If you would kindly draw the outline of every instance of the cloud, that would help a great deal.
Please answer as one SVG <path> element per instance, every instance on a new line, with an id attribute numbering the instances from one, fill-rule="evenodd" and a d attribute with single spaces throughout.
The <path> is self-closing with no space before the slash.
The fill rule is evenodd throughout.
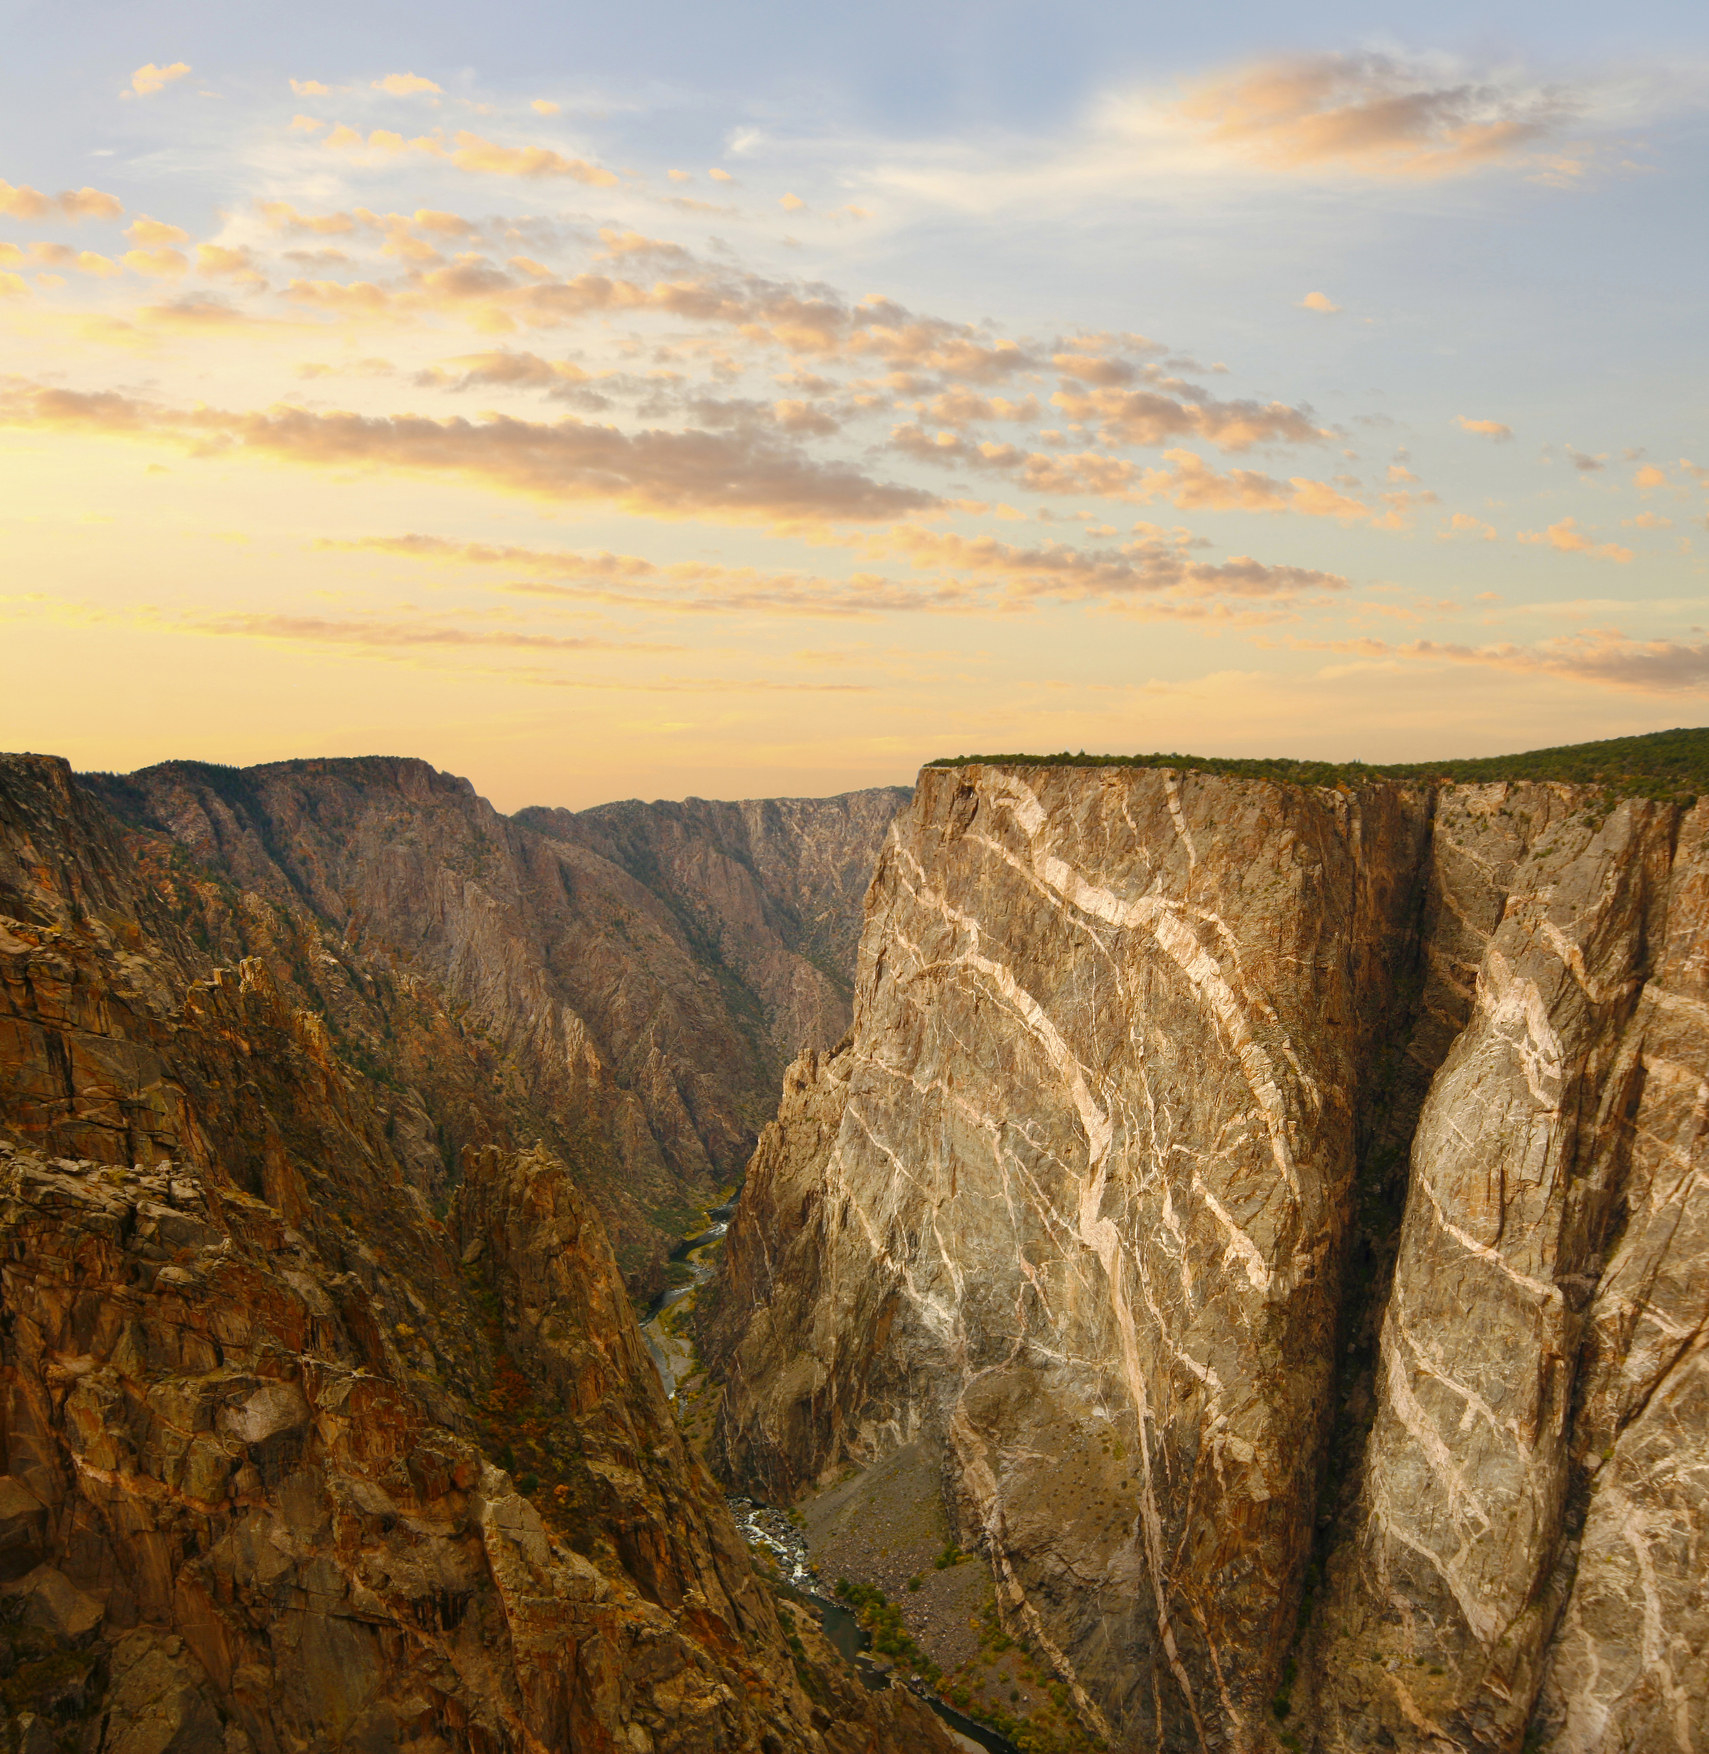
<path id="1" fill-rule="evenodd" d="M 1086 551 L 1053 542 L 1027 548 L 990 537 L 971 538 L 906 524 L 863 543 L 868 552 L 900 554 L 913 566 L 1007 578 L 1023 597 L 1077 601 L 1126 598 L 1168 591 L 1197 597 L 1290 598 L 1307 591 L 1340 591 L 1348 582 L 1339 575 L 1313 569 L 1267 565 L 1244 555 L 1219 564 L 1195 559 L 1189 553 L 1195 541 L 1188 532 L 1145 527 L 1139 538 L 1114 550 Z"/>
<path id="2" fill-rule="evenodd" d="M 409 72 L 391 74 L 372 82 L 372 88 L 399 97 L 421 94 L 439 95 L 443 90 L 437 83 Z"/>
<path id="3" fill-rule="evenodd" d="M 173 245 L 188 242 L 188 233 L 178 226 L 155 220 L 146 215 L 140 215 L 126 230 L 124 234 L 139 246 Z"/>
<path id="4" fill-rule="evenodd" d="M 1419 640 L 1395 646 L 1373 638 L 1324 642 L 1292 641 L 1300 649 L 1329 650 L 1369 656 L 1485 666 L 1524 674 L 1539 674 L 1649 694 L 1668 695 L 1709 692 L 1709 642 L 1631 638 L 1618 629 L 1600 629 L 1525 645 L 1506 643 L 1477 647 L 1459 643 Z"/>
<path id="5" fill-rule="evenodd" d="M 1062 388 L 1050 400 L 1072 421 L 1096 425 L 1101 439 L 1108 444 L 1157 446 L 1182 437 L 1198 437 L 1227 451 L 1242 451 L 1264 444 L 1303 444 L 1320 442 L 1331 435 L 1304 411 L 1276 401 L 1264 405 L 1250 400 L 1223 402 L 1202 395 L 1191 400 L 1154 389 L 1128 389 L 1111 386 L 1086 390 Z"/>
<path id="6" fill-rule="evenodd" d="M 292 92 L 299 96 L 323 96 L 330 95 L 330 88 L 321 82 L 312 79 L 303 81 L 292 78 L 289 82 Z"/>
<path id="7" fill-rule="evenodd" d="M 124 214 L 124 206 L 116 197 L 87 186 L 75 191 L 67 190 L 52 198 L 29 186 L 15 186 L 0 178 L 0 215 L 23 219 L 39 219 L 56 212 L 74 221 L 86 218 L 117 218 Z"/>
<path id="8" fill-rule="evenodd" d="M 1314 291 L 1309 293 L 1298 302 L 1301 308 L 1325 314 L 1338 314 L 1344 308 L 1334 303 L 1323 293 Z"/>
<path id="9" fill-rule="evenodd" d="M 1568 517 L 1540 532 L 1518 532 L 1516 540 L 1531 545 L 1546 545 L 1564 552 L 1577 553 L 1622 564 L 1629 563 L 1634 558 L 1633 551 L 1615 543 L 1598 544 L 1578 528 L 1575 517 Z"/>
<path id="10" fill-rule="evenodd" d="M 190 73 L 192 69 L 188 63 L 176 62 L 167 66 L 158 66 L 151 62 L 135 70 L 131 77 L 131 91 L 140 96 L 147 96 L 158 92 L 168 84 L 177 81 Z"/>
<path id="11" fill-rule="evenodd" d="M 461 131 L 455 137 L 454 149 L 449 150 L 435 143 L 420 141 L 411 142 L 412 149 L 433 152 L 446 157 L 459 168 L 470 173 L 537 179 L 564 177 L 591 187 L 614 187 L 619 179 L 610 170 L 582 159 L 567 157 L 556 150 L 539 146 L 504 147 L 471 132 Z"/>
<path id="12" fill-rule="evenodd" d="M 984 538 L 968 538 L 905 524 L 859 542 L 874 557 L 900 559 L 916 572 L 954 575 L 910 583 L 863 572 L 846 579 L 691 562 L 660 564 L 635 556 L 459 542 L 423 535 L 318 541 L 317 548 L 375 552 L 406 559 L 534 573 L 540 582 L 504 585 L 506 592 L 680 613 L 755 612 L 862 618 L 891 613 L 1009 614 L 1051 601 L 1121 606 L 1143 600 L 1167 614 L 1171 605 L 1200 619 L 1213 598 L 1285 604 L 1306 591 L 1342 591 L 1347 581 L 1336 574 L 1263 564 L 1244 556 L 1217 565 L 1193 558 L 1190 533 L 1146 528 L 1141 538 L 1116 550 L 1090 552 L 1054 542 L 1028 548 Z"/>
<path id="13" fill-rule="evenodd" d="M 11 298 L 26 297 L 30 295 L 30 290 L 26 282 L 18 274 L 7 272 L 0 272 L 0 298 Z"/>
<path id="14" fill-rule="evenodd" d="M 286 406 L 253 413 L 203 408 L 180 410 L 110 392 L 87 394 L 14 382 L 0 397 L 0 425 L 166 440 L 203 454 L 211 448 L 323 469 L 365 467 L 385 472 L 465 481 L 478 487 L 562 503 L 602 503 L 657 517 L 701 517 L 784 526 L 878 520 L 927 509 L 939 502 L 923 490 L 875 480 L 848 463 L 820 463 L 762 433 L 645 430 L 634 434 L 570 419 L 544 424 L 495 415 L 478 421 L 318 412 Z"/>
<path id="15" fill-rule="evenodd" d="M 1333 171 L 1363 175 L 1432 178 L 1469 173 L 1515 156 L 1576 115 L 1576 103 L 1558 90 L 1500 81 L 1445 78 L 1437 68 L 1378 54 L 1324 54 L 1276 60 L 1205 82 L 1177 107 L 1177 119 L 1203 142 L 1268 169 L 1295 173 Z"/>
<path id="16" fill-rule="evenodd" d="M 1443 540 L 1458 536 L 1470 536 L 1487 541 L 1498 541 L 1498 534 L 1494 528 L 1471 514 L 1456 512 L 1449 518 L 1447 525 L 1437 533 Z"/>
<path id="17" fill-rule="evenodd" d="M 1514 435 L 1510 426 L 1496 421 L 1484 419 L 1472 419 L 1462 415 L 1456 417 L 1456 422 L 1463 430 L 1476 435 L 1486 437 L 1497 443 L 1507 443 L 1513 440 Z"/>
<path id="18" fill-rule="evenodd" d="M 1646 464 L 1636 471 L 1633 480 L 1633 485 L 1641 490 L 1646 490 L 1668 486 L 1668 477 L 1661 468 L 1653 464 Z"/>
<path id="19" fill-rule="evenodd" d="M 561 105 L 554 101 L 546 99 L 534 99 L 530 106 L 535 112 L 543 116 L 548 116 L 560 113 Z"/>
<path id="20" fill-rule="evenodd" d="M 197 249 L 197 269 L 205 275 L 232 275 L 260 277 L 251 251 L 246 247 L 231 248 L 209 244 L 200 244 Z"/>
<path id="21" fill-rule="evenodd" d="M 147 278 L 178 278 L 188 271 L 189 260 L 179 251 L 170 247 L 148 250 L 134 249 L 124 253 L 123 260 L 126 267 Z"/>
<path id="22" fill-rule="evenodd" d="M 806 202 L 792 192 L 786 192 L 779 200 L 778 204 L 787 211 L 792 212 L 800 211 L 806 207 Z"/>

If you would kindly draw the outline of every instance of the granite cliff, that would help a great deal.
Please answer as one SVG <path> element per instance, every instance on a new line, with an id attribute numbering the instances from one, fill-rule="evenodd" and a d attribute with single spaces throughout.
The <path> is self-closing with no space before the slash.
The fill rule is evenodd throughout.
<path id="1" fill-rule="evenodd" d="M 510 1089 L 516 1066 L 437 982 L 371 957 L 296 891 L 274 893 L 258 852 L 252 888 L 193 864 L 166 838 L 126 830 L 52 758 L 0 757 L 0 1729 L 22 1754 L 285 1754 L 289 1751 L 811 1750 L 816 1754 L 948 1753 L 937 1723 L 905 1693 L 867 1694 L 810 1629 L 785 1625 L 707 1472 L 686 1447 L 644 1349 L 595 1205 L 549 1140 L 530 1135 L 539 1099 Z M 446 1138 L 466 1140 L 448 1176 Z"/>
<path id="2" fill-rule="evenodd" d="M 846 1030 L 862 898 L 885 827 L 908 793 L 891 787 L 822 800 L 614 805 L 583 813 L 539 809 L 502 817 L 465 782 L 412 759 L 292 761 L 242 770 L 174 762 L 126 776 L 83 775 L 79 783 L 150 844 L 155 858 L 257 900 L 324 944 L 326 955 L 378 982 L 410 982 L 454 1014 L 495 1066 L 482 1095 L 507 1107 L 511 1132 L 546 1142 L 571 1165 L 603 1215 L 635 1293 L 656 1291 L 665 1254 L 696 1212 L 737 1178 L 775 1102 L 784 1067 L 803 1046 L 828 1046 Z M 459 1149 L 490 1134 L 438 1088 L 426 1055 L 399 1074 L 420 1105 L 442 1188 L 454 1180 Z M 390 1042 L 367 1033 L 366 1065 L 398 1072 Z M 316 997 L 338 1029 L 345 1008 Z"/>
<path id="3" fill-rule="evenodd" d="M 885 844 L 869 899 L 850 1036 L 801 1056 L 756 1153 L 701 1327 L 723 1389 L 718 1455 L 737 1481 L 782 1501 L 901 1453 L 942 1456 L 940 1489 L 960 1540 L 990 1560 L 1003 1619 L 1056 1669 L 1084 1726 L 1125 1750 L 1699 1750 L 1709 1725 L 1709 1177 L 1709 804 L 1613 795 L 1605 786 L 1357 776 L 1332 788 L 1168 767 L 995 764 L 929 768 Z"/>

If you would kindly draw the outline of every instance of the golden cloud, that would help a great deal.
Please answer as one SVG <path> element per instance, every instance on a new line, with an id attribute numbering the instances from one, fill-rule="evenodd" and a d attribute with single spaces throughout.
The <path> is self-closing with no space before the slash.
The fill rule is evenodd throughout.
<path id="1" fill-rule="evenodd" d="M 179 410 L 110 392 L 87 394 L 13 382 L 0 396 L 0 423 L 16 427 L 153 438 L 201 452 L 213 447 L 321 469 L 364 467 L 384 472 L 464 480 L 479 487 L 559 502 L 604 503 L 659 517 L 701 517 L 776 525 L 872 521 L 930 508 L 937 500 L 919 489 L 878 481 L 847 464 L 821 464 L 759 432 L 722 434 L 649 430 L 632 434 L 571 419 L 547 424 L 494 416 L 478 421 L 315 412 L 288 406 L 248 413 L 202 408 Z"/>
<path id="2" fill-rule="evenodd" d="M 149 250 L 134 249 L 125 253 L 123 257 L 124 265 L 140 275 L 149 278 L 177 278 L 189 270 L 189 260 L 178 250 L 168 247 Z"/>
<path id="3" fill-rule="evenodd" d="M 1339 314 L 1343 308 L 1334 303 L 1324 293 L 1312 291 L 1299 301 L 1299 307 L 1305 309 L 1324 314 Z"/>
<path id="4" fill-rule="evenodd" d="M 1709 692 L 1709 642 L 1631 638 L 1618 629 L 1600 629 L 1525 645 L 1504 643 L 1481 646 L 1425 640 L 1395 645 L 1373 638 L 1327 642 L 1292 641 L 1298 649 L 1350 652 L 1369 657 L 1479 665 L 1526 674 L 1538 674 L 1651 694 L 1668 695 Z"/>
<path id="5" fill-rule="evenodd" d="M 1489 438 L 1498 443 L 1512 442 L 1514 435 L 1510 426 L 1496 421 L 1484 419 L 1473 419 L 1463 416 L 1456 416 L 1456 424 L 1469 433 Z"/>
<path id="6" fill-rule="evenodd" d="M 443 89 L 432 80 L 411 73 L 391 74 L 372 82 L 372 89 L 385 92 L 394 96 L 406 96 L 422 94 L 440 95 Z"/>
<path id="7" fill-rule="evenodd" d="M 114 196 L 87 186 L 79 190 L 67 190 L 52 198 L 29 186 L 15 186 L 0 178 L 0 214 L 23 219 L 43 218 L 55 211 L 73 221 L 85 218 L 118 218 L 124 213 L 123 204 Z"/>
<path id="8" fill-rule="evenodd" d="M 1634 557 L 1633 551 L 1616 543 L 1597 544 L 1577 526 L 1576 519 L 1569 516 L 1539 532 L 1519 532 L 1516 538 L 1519 542 L 1532 545 L 1545 545 L 1564 552 L 1577 553 L 1622 564 L 1631 562 Z"/>
<path id="9" fill-rule="evenodd" d="M 292 77 L 289 81 L 292 92 L 299 96 L 323 96 L 330 95 L 330 88 L 323 83 L 312 79 L 300 81 Z"/>
<path id="10" fill-rule="evenodd" d="M 467 130 L 458 132 L 449 146 L 437 135 L 407 139 L 392 130 L 372 130 L 366 135 L 348 125 L 338 124 L 321 143 L 335 151 L 367 151 L 394 154 L 412 152 L 446 160 L 469 173 L 536 179 L 564 177 L 591 186 L 615 186 L 619 178 L 606 168 L 543 146 L 506 147 Z"/>
<path id="11" fill-rule="evenodd" d="M 1263 404 L 1248 400 L 1221 402 L 1209 397 L 1188 400 L 1154 388 L 1134 389 L 1109 386 L 1083 390 L 1064 388 L 1052 395 L 1051 402 L 1073 421 L 1095 426 L 1106 444 L 1156 446 L 1182 437 L 1197 437 L 1228 451 L 1241 451 L 1265 444 L 1318 443 L 1331 435 L 1302 410 L 1279 402 Z"/>
<path id="12" fill-rule="evenodd" d="M 910 584 L 863 572 L 846 579 L 690 562 L 661 565 L 637 556 L 458 542 L 424 535 L 319 541 L 319 548 L 374 552 L 407 559 L 534 573 L 538 582 L 506 584 L 505 592 L 678 613 L 758 613 L 863 618 L 890 613 L 1009 614 L 1049 601 L 1124 605 L 1145 599 L 1161 613 L 1211 614 L 1213 597 L 1285 605 L 1307 591 L 1342 591 L 1347 582 L 1337 574 L 1266 565 L 1243 556 L 1217 565 L 1194 559 L 1190 533 L 1147 528 L 1142 538 L 1117 550 L 1089 553 L 1061 543 L 1027 548 L 902 525 L 859 544 L 876 557 L 901 558 L 913 571 L 955 575 Z"/>
<path id="13" fill-rule="evenodd" d="M 1506 88 L 1489 82 L 1444 82 L 1427 70 L 1378 54 L 1327 54 L 1278 60 L 1203 85 L 1177 107 L 1176 116 L 1204 140 L 1261 166 L 1283 171 L 1338 170 L 1357 174 L 1433 178 L 1468 173 L 1515 155 L 1569 119 L 1573 106 L 1557 91 Z"/>
<path id="14" fill-rule="evenodd" d="M 160 246 L 180 244 L 188 241 L 188 233 L 178 226 L 155 220 L 146 215 L 140 215 L 126 230 L 124 234 L 139 246 Z"/>
<path id="15" fill-rule="evenodd" d="M 176 62 L 166 66 L 149 63 L 135 70 L 131 78 L 131 91 L 140 96 L 151 95 L 189 74 L 192 69 L 188 63 Z"/>
<path id="16" fill-rule="evenodd" d="M 1244 555 L 1216 564 L 1191 558 L 1195 540 L 1187 531 L 1164 531 L 1148 525 L 1138 539 L 1113 550 L 1090 552 L 1054 542 L 1025 548 L 990 537 L 971 538 L 906 524 L 864 542 L 867 552 L 899 554 L 913 566 L 1009 579 L 1023 596 L 1064 600 L 1117 599 L 1168 591 L 1194 596 L 1293 597 L 1308 591 L 1340 591 L 1348 584 L 1343 576 L 1313 569 L 1267 565 Z"/>

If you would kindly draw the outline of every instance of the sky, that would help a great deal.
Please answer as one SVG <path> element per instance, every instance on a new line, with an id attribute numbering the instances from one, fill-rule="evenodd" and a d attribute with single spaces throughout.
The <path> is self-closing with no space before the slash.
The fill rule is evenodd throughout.
<path id="1" fill-rule="evenodd" d="M 1072 749 L 1405 760 L 1484 754 L 1709 722 L 1709 14 L 1701 5 L 1065 4 L 489 4 L 0 3 L 0 744 L 120 771 L 175 757 L 243 764 L 298 756 L 412 754 L 468 777 L 502 809 L 637 797 L 806 795 L 899 781 L 944 754 Z"/>

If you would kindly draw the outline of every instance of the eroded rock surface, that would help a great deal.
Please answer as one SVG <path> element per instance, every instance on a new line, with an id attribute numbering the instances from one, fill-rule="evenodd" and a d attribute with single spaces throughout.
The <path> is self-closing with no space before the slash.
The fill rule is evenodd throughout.
<path id="1" fill-rule="evenodd" d="M 196 866 L 274 904 L 328 940 L 336 956 L 373 979 L 423 982 L 499 1059 L 512 1130 L 546 1139 L 571 1162 L 600 1207 L 634 1291 L 656 1291 L 663 1256 L 694 1212 L 737 1177 L 774 1105 L 783 1067 L 805 1045 L 829 1046 L 846 1030 L 860 901 L 887 824 L 908 794 L 892 787 L 825 800 L 615 805 L 584 813 L 538 810 L 502 817 L 464 781 L 408 759 L 284 762 L 241 770 L 174 762 L 126 776 L 83 775 L 82 783 L 134 826 L 169 838 Z M 457 1147 L 493 1136 L 435 1116 L 450 1138 L 443 1180 L 454 1179 Z M 382 1042 L 373 1063 L 390 1069 L 395 1055 Z"/>
<path id="2" fill-rule="evenodd" d="M 1369 787 L 1336 793 L 1162 770 L 975 767 L 923 773 L 913 810 L 892 831 L 870 899 L 851 1038 L 791 1069 L 778 1122 L 762 1137 L 704 1320 L 707 1350 L 724 1379 L 722 1454 L 741 1480 L 780 1497 L 926 1436 L 944 1445 L 960 1526 L 994 1561 L 1005 1610 L 1051 1653 L 1088 1723 L 1131 1749 L 1428 1748 L 1694 1749 L 1704 1736 L 1709 1416 L 1701 1362 L 1709 1263 L 1702 1133 L 1709 1114 L 1704 885 L 1709 813 L 1550 785 Z"/>
<path id="3" fill-rule="evenodd" d="M 866 1696 L 850 1675 L 793 1650 L 710 1478 L 684 1445 L 643 1347 L 596 1209 L 550 1146 L 511 1138 L 503 1102 L 468 1111 L 492 1136 L 465 1149 L 459 1186 L 439 1216 L 420 1178 L 395 1059 L 370 1078 L 350 1064 L 363 1043 L 411 1041 L 450 1057 L 437 1090 L 450 1102 L 465 1069 L 490 1064 L 434 1000 L 351 967 L 288 908 L 149 868 L 58 761 L 7 757 L 0 768 L 0 1634 L 10 1744 L 40 1754 L 63 1743 L 103 1754 L 279 1754 L 299 1750 L 823 1750 L 849 1754 L 948 1748 L 932 1719 L 907 1695 Z M 221 966 L 208 948 L 225 936 L 271 932 L 270 946 L 339 962 L 340 1005 L 288 954 Z"/>

